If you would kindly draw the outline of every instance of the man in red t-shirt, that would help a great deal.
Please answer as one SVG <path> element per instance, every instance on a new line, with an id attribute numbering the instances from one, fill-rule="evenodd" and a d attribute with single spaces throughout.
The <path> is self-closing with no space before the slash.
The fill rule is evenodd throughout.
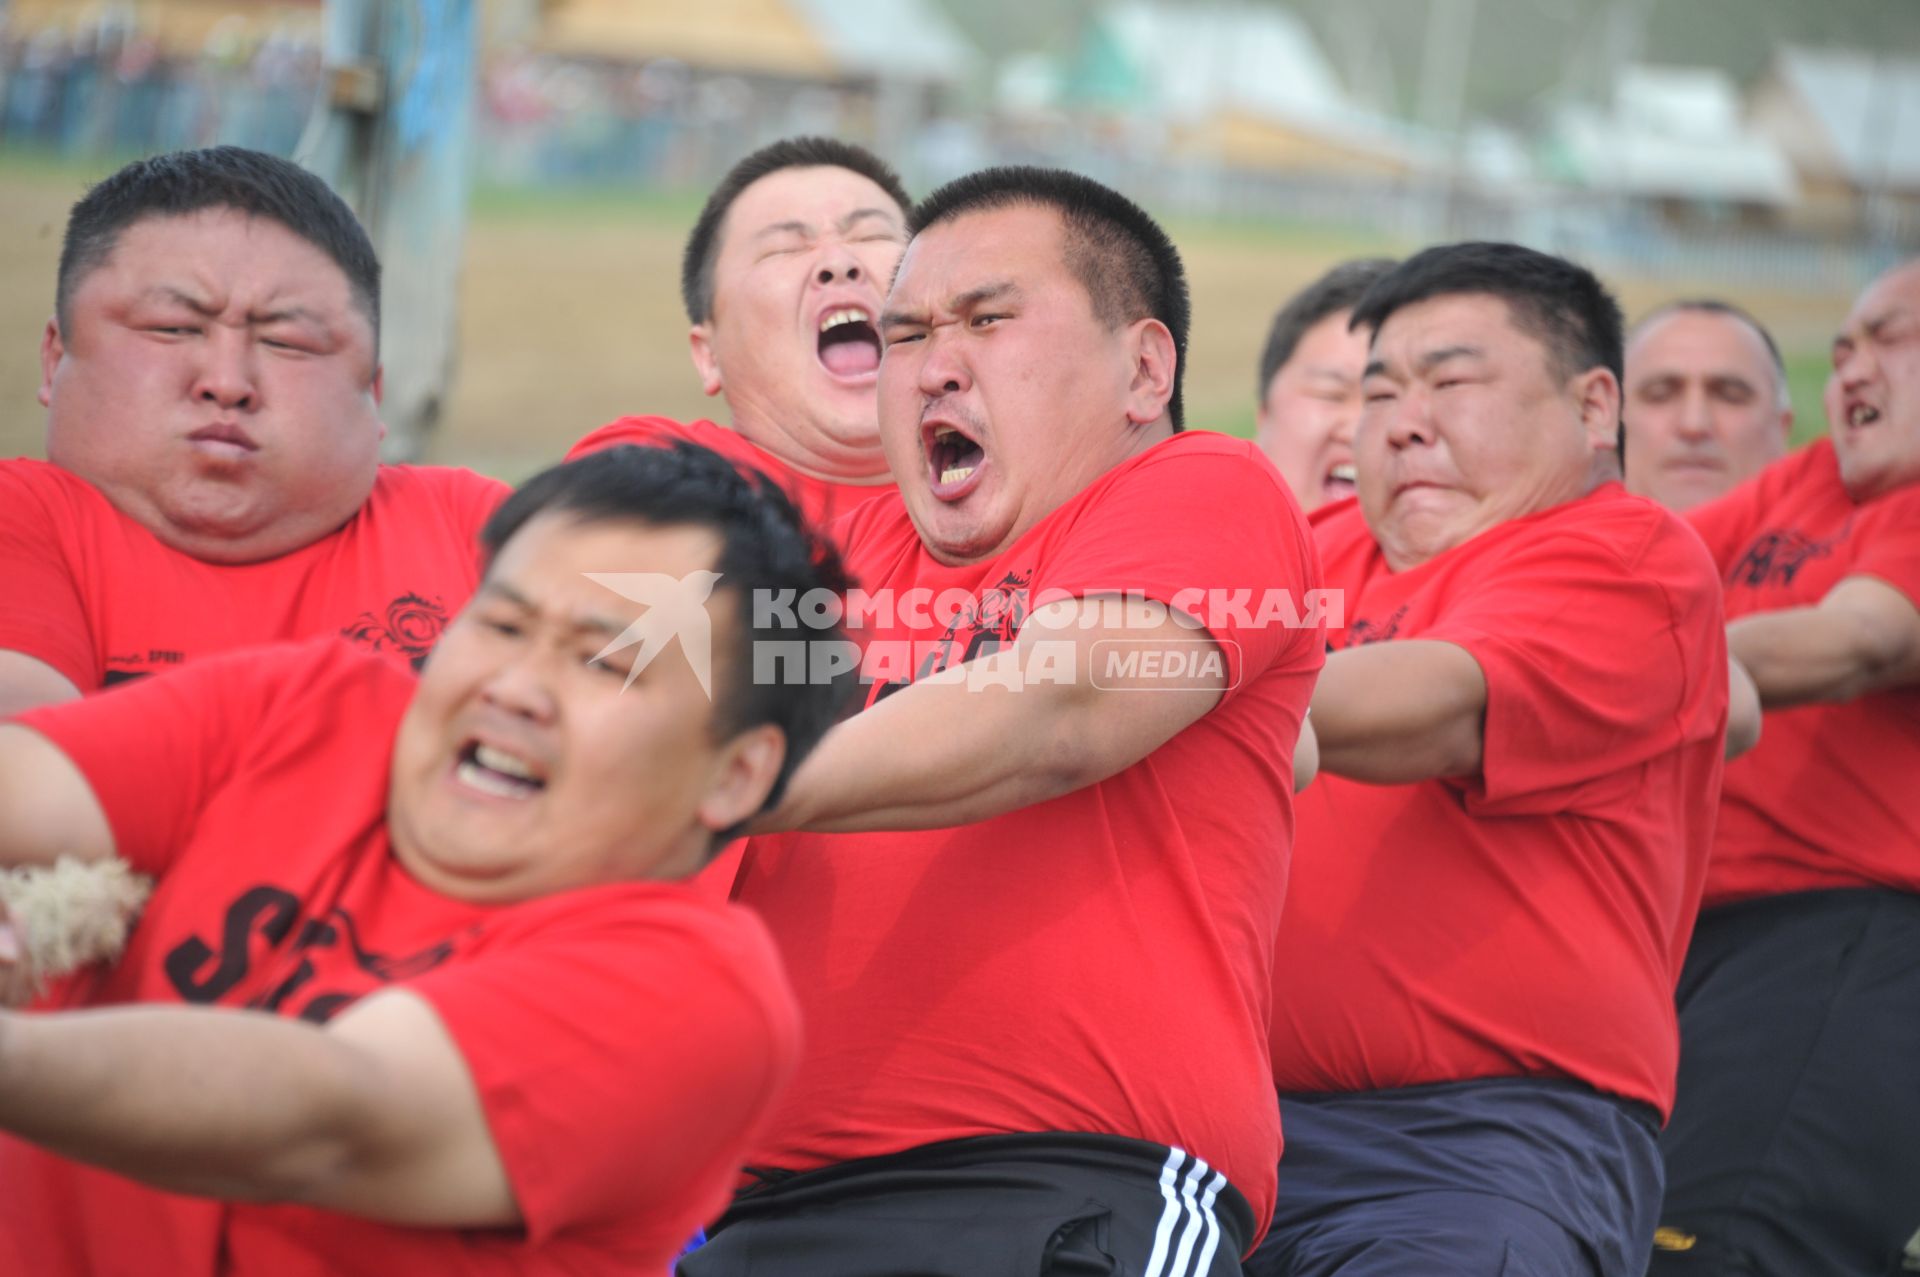
<path id="1" fill-rule="evenodd" d="M 417 667 L 478 579 L 477 531 L 508 489 L 463 469 L 380 466 L 379 262 L 351 210 L 316 177 L 280 158 L 229 146 L 138 160 L 96 186 L 72 209 L 60 263 L 55 308 L 40 345 L 49 460 L 0 459 L 0 713 L 50 703 L 246 644 L 335 633 Z"/>
<path id="2" fill-rule="evenodd" d="M 723 1204 L 742 1157 L 798 1057 L 798 1018 L 769 936 L 753 916 L 679 882 L 772 797 L 836 714 L 833 686 L 756 680 L 752 645 L 771 636 L 750 599 L 845 588 L 835 561 L 791 508 L 712 453 L 687 447 L 617 450 L 551 470 L 522 487 L 487 527 L 488 574 L 419 677 L 333 637 L 215 657 L 111 695 L 37 709 L 0 728 L 0 865 L 120 857 L 156 883 L 119 962 L 57 984 L 33 1014 L 0 1012 L 0 1271 L 37 1274 L 664 1273 L 688 1236 Z"/>
<path id="3" fill-rule="evenodd" d="M 1287 1137 L 1274 1228 L 1248 1271 L 1294 1277 L 1523 1272 L 1533 1277 L 1636 1277 L 1644 1270 L 1660 1196 L 1659 1125 L 1671 1102 L 1677 1042 L 1671 995 L 1699 898 L 1722 766 L 1729 684 L 1719 587 L 1700 542 L 1671 514 L 1619 484 L 1620 312 L 1597 278 L 1574 264 L 1510 244 L 1461 244 L 1425 250 L 1386 275 L 1354 308 L 1354 323 L 1374 329 L 1355 448 L 1360 500 L 1317 510 L 1312 523 L 1329 585 L 1344 590 L 1345 616 L 1312 701 L 1324 775 L 1301 799 L 1298 844 L 1275 961 L 1272 1060 Z"/>
<path id="4" fill-rule="evenodd" d="M 694 226 L 683 255 L 681 290 L 690 323 L 691 356 L 706 394 L 725 396 L 731 425 L 640 416 L 621 418 L 580 440 L 569 456 L 618 443 L 654 444 L 679 438 L 700 444 L 773 477 L 820 527 L 893 485 L 877 434 L 874 398 L 880 347 L 875 320 L 904 243 L 909 197 L 889 165 L 863 148 L 828 138 L 800 137 L 776 142 L 741 159 L 715 187 Z"/>
<path id="5" fill-rule="evenodd" d="M 1176 250 L 1148 215 L 1104 186 L 1057 170 L 993 169 L 949 184 L 922 205 L 881 320 L 880 426 L 898 491 L 865 504 L 836 529 L 863 588 L 843 604 L 868 690 L 867 708 L 831 731 L 767 826 L 794 832 L 752 838 L 733 894 L 765 918 L 789 966 L 807 1023 L 808 1049 L 790 1099 L 749 1160 L 754 1179 L 683 1274 L 1003 1274 L 1082 1271 L 1231 1275 L 1270 1213 L 1279 1134 L 1264 1060 L 1270 956 L 1291 839 L 1291 756 L 1323 648 L 1313 555 L 1297 505 L 1257 448 L 1220 435 L 1183 433 L 1179 380 L 1189 316 Z"/>
<path id="6" fill-rule="evenodd" d="M 1751 673 L 1766 713 L 1759 747 L 1728 767 L 1702 913 L 1678 991 L 1682 1042 L 1678 1099 L 1663 1145 L 1669 1178 L 1654 1271 L 1678 1274 L 1707 1270 L 1778 1274 L 1897 1271 L 1920 1218 L 1920 811 L 1913 778 L 1920 773 L 1920 261 L 1883 275 L 1860 296 L 1836 338 L 1824 400 L 1830 434 L 1689 516 L 1721 569 L 1727 601 L 1729 647 Z"/>

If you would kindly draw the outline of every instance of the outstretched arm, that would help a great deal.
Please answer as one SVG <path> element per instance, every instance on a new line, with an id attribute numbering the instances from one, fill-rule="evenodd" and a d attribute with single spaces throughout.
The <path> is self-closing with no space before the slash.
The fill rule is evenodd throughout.
<path id="1" fill-rule="evenodd" d="M 1874 577 L 1858 576 L 1841 580 L 1816 605 L 1748 615 L 1728 624 L 1729 649 L 1750 674 L 1766 710 L 1819 702 L 1842 702 L 1892 687 L 1920 683 L 1920 609 L 1898 589 Z"/>
<path id="2" fill-rule="evenodd" d="M 832 729 L 796 773 L 779 808 L 756 824 L 756 830 L 864 831 L 939 828 L 980 821 L 1097 783 L 1145 757 L 1217 705 L 1226 687 L 1224 659 L 1211 663 L 1218 676 L 1197 674 L 1171 682 L 1142 674 L 1142 664 L 1113 663 L 1113 652 L 1219 652 L 1204 630 L 1168 617 L 1157 627 L 1108 628 L 1099 622 L 1102 595 L 1051 603 L 1028 619 L 1015 646 L 918 681 Z"/>
<path id="3" fill-rule="evenodd" d="M 1329 653 L 1314 693 L 1311 719 L 1317 732 L 1320 766 L 1325 771 L 1376 784 L 1402 784 L 1443 777 L 1469 775 L 1481 768 L 1488 692 L 1485 675 L 1477 661 L 1462 647 L 1447 641 L 1414 639 L 1371 644 Z"/>
<path id="4" fill-rule="evenodd" d="M 114 1171 L 164 1190 L 245 1201 L 302 1203 L 398 1224 L 433 1227 L 499 1227 L 520 1223 L 518 1209 L 463 1057 L 430 1004 L 402 988 L 366 997 L 324 1028 L 262 1012 L 180 1007 L 134 1007 L 34 1015 L 0 1012 L 0 1127 L 60 1155 Z"/>

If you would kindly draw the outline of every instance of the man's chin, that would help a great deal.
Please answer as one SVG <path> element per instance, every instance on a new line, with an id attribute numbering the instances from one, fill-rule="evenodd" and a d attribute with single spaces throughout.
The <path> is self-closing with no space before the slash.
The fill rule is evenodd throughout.
<path id="1" fill-rule="evenodd" d="M 910 504 L 910 512 L 923 544 L 937 561 L 950 566 L 974 562 L 993 554 L 1006 537 L 988 519 L 972 497 L 961 503 L 943 502 L 923 487 Z"/>

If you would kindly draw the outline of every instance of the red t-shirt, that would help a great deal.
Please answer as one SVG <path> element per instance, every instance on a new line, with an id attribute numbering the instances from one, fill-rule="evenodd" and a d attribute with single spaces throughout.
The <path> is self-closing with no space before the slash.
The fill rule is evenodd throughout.
<path id="1" fill-rule="evenodd" d="M 0 460 L 0 646 L 48 663 L 85 692 L 234 648 L 337 633 L 417 667 L 478 583 L 480 527 L 510 490 L 504 484 L 469 471 L 437 467 L 382 466 L 368 500 L 340 530 L 276 559 L 242 565 L 212 564 L 175 550 L 114 508 L 100 490 L 66 470 L 34 459 Z"/>
<path id="2" fill-rule="evenodd" d="M 570 460 L 618 444 L 661 446 L 678 440 L 705 446 L 738 466 L 756 468 L 778 483 L 812 526 L 821 529 L 877 495 L 896 490 L 890 479 L 867 485 L 834 482 L 800 472 L 782 459 L 733 430 L 705 420 L 683 423 L 662 417 L 628 415 L 594 431 L 576 443 L 566 456 Z"/>
<path id="3" fill-rule="evenodd" d="M 1727 701 L 1724 625 L 1716 576 L 1696 537 L 1662 508 L 1608 484 L 1584 498 L 1499 525 L 1407 572 L 1390 571 L 1354 500 L 1317 510 L 1312 521 L 1329 586 L 1345 589 L 1346 627 L 1332 635 L 1334 649 L 1401 639 L 1448 640 L 1472 654 L 1488 685 L 1482 771 L 1473 777 L 1379 787 L 1324 774 L 1299 799 L 1298 847 L 1278 949 L 1272 1044 L 1276 1084 L 1282 1091 L 1353 1092 L 1485 1077 L 1566 1077 L 1668 1110 L 1678 1057 L 1673 992 L 1699 901 L 1722 768 Z"/>
<path id="4" fill-rule="evenodd" d="M 1262 591 L 1286 592 L 1298 607 L 1319 576 L 1306 526 L 1278 474 L 1251 444 L 1212 434 L 1177 435 L 1112 469 L 989 561 L 948 568 L 927 554 L 897 493 L 869 502 L 836 529 L 867 592 L 893 591 L 892 615 L 851 631 L 866 655 L 915 678 L 1014 641 L 1031 610 L 1056 597 L 1136 593 L 1203 618 L 1225 657 L 1230 688 L 1213 710 L 1141 761 L 1092 787 L 975 824 L 931 831 L 842 835 L 791 834 L 751 839 L 734 892 L 772 928 L 801 998 L 809 1046 L 793 1089 L 751 1164 L 803 1169 L 969 1135 L 1092 1131 L 1178 1146 L 1214 1164 L 1248 1200 L 1263 1228 L 1272 1208 L 1279 1129 L 1264 1057 L 1271 953 L 1292 837 L 1291 754 L 1323 655 L 1323 624 L 1289 628 L 1258 611 Z M 1216 590 L 1246 605 L 1240 618 L 1193 597 Z M 901 684 L 874 684 L 873 700 Z"/>
<path id="5" fill-rule="evenodd" d="M 1706 896 L 1708 907 L 1762 895 L 1828 888 L 1879 886 L 1920 893 L 1920 806 L 1914 783 L 1920 772 L 1920 688 L 1909 685 L 1835 704 L 1816 704 L 1767 712 L 1759 745 L 1728 766 Z M 1816 605 L 1841 579 L 1858 576 L 1876 577 L 1920 606 L 1920 485 L 1908 486 L 1861 504 L 1853 501 L 1842 486 L 1832 443 L 1823 439 L 1771 465 L 1757 477 L 1688 515 L 1722 571 L 1729 620 L 1759 612 Z"/>
<path id="6" fill-rule="evenodd" d="M 329 639 L 216 657 L 115 693 L 23 714 L 77 763 L 99 796 L 123 857 L 159 881 L 119 963 L 77 975 L 48 996 L 52 1007 L 94 1007 L 133 1002 L 254 1007 L 318 1022 L 384 985 L 400 983 L 431 1002 L 464 1055 L 525 1220 L 524 1230 L 409 1229 L 304 1207 L 232 1204 L 168 1195 L 0 1137 L 0 1272 L 47 1274 L 555 1273 L 663 1274 L 691 1233 L 722 1209 L 748 1144 L 797 1058 L 797 1015 L 770 939 L 751 915 L 676 883 L 619 882 L 509 906 L 480 906 L 437 895 L 410 878 L 390 852 L 384 816 L 390 743 L 415 681 L 390 663 Z"/>

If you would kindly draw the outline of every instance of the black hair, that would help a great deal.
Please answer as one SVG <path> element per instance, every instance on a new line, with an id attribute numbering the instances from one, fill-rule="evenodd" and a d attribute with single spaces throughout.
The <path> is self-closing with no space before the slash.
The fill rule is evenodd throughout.
<path id="1" fill-rule="evenodd" d="M 1172 335 L 1176 357 L 1169 414 L 1175 432 L 1184 429 L 1183 381 L 1190 324 L 1190 303 L 1187 281 L 1179 253 L 1160 225 L 1136 203 L 1088 177 L 1063 170 L 1011 165 L 983 170 L 944 184 L 913 210 L 909 227 L 915 237 L 935 225 L 970 212 L 983 212 L 1023 205 L 1051 208 L 1060 216 L 1065 232 L 1066 265 L 1088 292 L 1096 318 L 1113 329 L 1150 317 L 1162 323 Z"/>
<path id="2" fill-rule="evenodd" d="M 1489 295 L 1504 301 L 1513 327 L 1544 344 L 1555 374 L 1564 380 L 1597 367 L 1611 372 L 1617 384 L 1623 385 L 1623 316 L 1618 302 L 1592 272 L 1566 259 L 1511 243 L 1474 241 L 1427 248 L 1404 261 L 1372 286 L 1353 309 L 1350 326 L 1378 328 L 1398 309 L 1438 297 L 1466 294 Z M 1616 423 L 1616 452 L 1622 465 L 1625 458 L 1624 423 Z"/>
<path id="3" fill-rule="evenodd" d="M 1785 407 L 1788 398 L 1787 377 L 1782 354 L 1772 334 L 1757 318 L 1743 308 L 1731 302 L 1716 298 L 1683 298 L 1662 304 L 1649 312 L 1633 325 L 1632 335 L 1637 336 L 1657 321 L 1676 313 L 1687 312 L 1711 314 L 1733 319 L 1746 325 L 1760 338 L 1770 358 L 1776 380 L 1776 399 Z"/>
<path id="4" fill-rule="evenodd" d="M 1391 258 L 1367 258 L 1347 261 L 1337 265 L 1297 293 L 1279 309 L 1273 319 L 1260 360 L 1255 399 L 1262 402 L 1275 375 L 1291 360 L 1304 333 L 1329 317 L 1352 310 L 1369 288 L 1397 265 Z"/>
<path id="5" fill-rule="evenodd" d="M 161 154 L 130 163 L 93 186 L 70 212 L 57 274 L 56 312 L 64 328 L 73 291 L 87 274 L 107 262 L 124 229 L 147 218 L 179 216 L 224 207 L 275 221 L 325 253 L 343 271 L 355 301 L 371 323 L 377 353 L 380 327 L 380 265 L 371 241 L 350 208 L 322 179 L 288 160 L 234 145 Z"/>
<path id="6" fill-rule="evenodd" d="M 755 644 L 761 641 L 789 641 L 797 636 L 780 613 L 754 607 L 754 600 L 778 595 L 801 599 L 814 589 L 844 595 L 851 585 L 836 551 L 811 530 L 781 488 L 758 470 L 744 471 L 705 447 L 678 441 L 667 447 L 616 446 L 546 469 L 519 487 L 485 524 L 480 538 L 489 560 L 534 517 L 553 512 L 585 524 L 631 522 L 653 527 L 694 526 L 718 532 L 722 545 L 712 569 L 721 575 L 715 590 L 732 593 L 738 609 L 730 641 L 715 664 L 714 731 L 719 740 L 764 723 L 780 728 L 786 739 L 785 759 L 764 807 L 776 804 L 794 770 L 840 715 L 852 682 L 756 679 Z M 806 633 L 809 639 L 834 639 L 838 631 L 823 627 Z M 716 846 L 738 831 L 716 834 Z"/>
<path id="7" fill-rule="evenodd" d="M 1352 326 L 1377 329 L 1395 310 L 1440 296 L 1475 294 L 1496 296 L 1507 304 L 1513 325 L 1546 345 L 1557 373 L 1568 378 L 1595 367 L 1603 367 L 1622 379 L 1623 318 L 1617 301 L 1592 272 L 1568 260 L 1511 243 L 1467 242 L 1428 248 L 1407 259 L 1374 284 L 1353 308 Z"/>
<path id="8" fill-rule="evenodd" d="M 714 297 L 714 269 L 719 250 L 720 231 L 732 205 L 747 187 L 767 176 L 789 168 L 838 167 L 864 177 L 878 185 L 904 214 L 913 204 L 897 174 L 883 159 L 861 147 L 834 139 L 804 135 L 775 142 L 743 158 L 726 173 L 706 201 L 685 246 L 682 259 L 681 294 L 690 323 L 705 323 L 711 315 Z"/>

